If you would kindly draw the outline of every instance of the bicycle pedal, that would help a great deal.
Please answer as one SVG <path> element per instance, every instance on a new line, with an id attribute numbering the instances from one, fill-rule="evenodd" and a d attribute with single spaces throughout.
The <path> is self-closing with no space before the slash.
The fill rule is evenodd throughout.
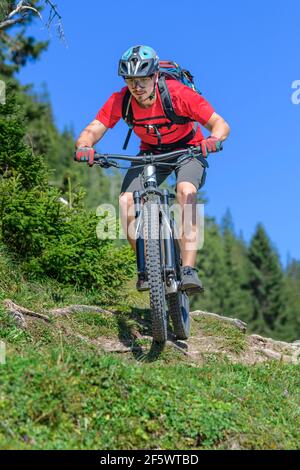
<path id="1" fill-rule="evenodd" d="M 138 280 L 136 284 L 136 289 L 140 292 L 146 291 L 150 289 L 149 284 L 149 282 L 145 280 L 146 281 L 140 281 Z"/>
<path id="2" fill-rule="evenodd" d="M 200 287 L 182 287 L 179 289 L 183 292 L 186 292 L 188 294 L 197 294 L 202 293 L 206 290 L 204 288 L 199 286 Z"/>

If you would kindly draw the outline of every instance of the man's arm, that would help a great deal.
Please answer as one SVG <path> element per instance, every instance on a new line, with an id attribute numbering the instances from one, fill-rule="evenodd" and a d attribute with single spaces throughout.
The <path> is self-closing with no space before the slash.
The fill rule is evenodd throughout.
<path id="1" fill-rule="evenodd" d="M 89 147 L 93 147 L 104 135 L 108 129 L 106 126 L 105 126 L 99 121 L 95 119 L 83 130 L 78 139 L 75 145 L 75 148 Z"/>
<path id="2" fill-rule="evenodd" d="M 211 135 L 217 138 L 221 141 L 222 141 L 226 140 L 230 132 L 230 128 L 226 121 L 219 115 L 218 114 L 214 112 L 209 120 L 204 127 L 210 131 Z"/>

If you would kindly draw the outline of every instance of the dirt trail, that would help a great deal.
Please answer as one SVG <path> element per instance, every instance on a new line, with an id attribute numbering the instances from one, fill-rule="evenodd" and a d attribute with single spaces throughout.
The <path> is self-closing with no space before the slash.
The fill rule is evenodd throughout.
<path id="1" fill-rule="evenodd" d="M 119 311 L 107 310 L 98 306 L 74 305 L 38 312 L 33 311 L 19 305 L 8 299 L 3 302 L 4 308 L 14 319 L 20 328 L 27 329 L 34 333 L 37 328 L 37 324 L 42 325 L 44 329 L 51 330 L 53 336 L 63 333 L 66 338 L 73 338 L 96 347 L 99 351 L 132 355 L 142 355 L 147 353 L 151 344 L 151 321 L 146 309 L 128 314 Z M 232 363 L 254 364 L 272 360 L 295 364 L 300 364 L 300 341 L 288 343 L 267 338 L 254 334 L 247 334 L 247 325 L 240 320 L 222 316 L 212 313 L 197 310 L 191 313 L 191 334 L 188 341 L 176 341 L 170 328 L 169 337 L 166 350 L 172 348 L 182 355 L 186 361 L 200 365 L 205 361 L 205 357 L 215 355 L 227 357 Z M 95 318 L 95 322 L 109 322 L 109 327 L 104 330 L 96 326 L 92 330 L 88 321 L 85 326 L 85 320 L 87 316 Z M 82 322 L 78 324 L 78 317 Z"/>

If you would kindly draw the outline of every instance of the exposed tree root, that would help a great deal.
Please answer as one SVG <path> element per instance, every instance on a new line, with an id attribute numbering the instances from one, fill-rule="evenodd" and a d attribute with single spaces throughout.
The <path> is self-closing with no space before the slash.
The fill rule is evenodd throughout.
<path id="1" fill-rule="evenodd" d="M 9 299 L 4 299 L 3 304 L 7 312 L 10 313 L 19 325 L 24 328 L 27 326 L 25 317 L 28 316 L 49 322 L 51 322 L 51 318 L 47 315 L 46 315 L 32 311 L 22 306 L 18 305 Z M 114 313 L 97 306 L 77 305 L 71 305 L 66 307 L 60 308 L 51 309 L 47 312 L 57 316 L 85 312 L 103 313 L 110 315 L 114 315 Z"/>
<path id="2" fill-rule="evenodd" d="M 36 312 L 34 312 L 24 307 L 18 305 L 13 302 L 9 299 L 5 299 L 7 300 L 4 300 L 3 304 L 6 310 L 13 316 L 16 321 L 22 328 L 26 328 L 27 324 L 26 323 L 25 316 L 28 316 L 46 321 L 47 322 L 51 322 L 50 317 Z"/>

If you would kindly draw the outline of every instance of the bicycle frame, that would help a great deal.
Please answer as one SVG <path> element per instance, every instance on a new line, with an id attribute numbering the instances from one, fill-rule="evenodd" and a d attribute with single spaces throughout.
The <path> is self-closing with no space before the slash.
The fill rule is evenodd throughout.
<path id="1" fill-rule="evenodd" d="M 140 276 L 146 276 L 146 271 L 144 250 L 143 227 L 142 223 L 143 219 L 143 211 L 142 200 L 147 198 L 151 193 L 159 196 L 161 232 L 161 249 L 162 279 L 165 283 L 166 294 L 177 293 L 180 282 L 176 280 L 177 274 L 176 259 L 174 247 L 174 236 L 173 229 L 170 216 L 170 199 L 176 197 L 172 193 L 171 195 L 167 189 L 159 190 L 157 186 L 156 173 L 156 166 L 149 164 L 145 166 L 143 173 L 144 187 L 144 191 L 134 191 L 133 196 L 135 207 L 136 233 L 135 231 L 137 264 L 137 270 Z"/>

